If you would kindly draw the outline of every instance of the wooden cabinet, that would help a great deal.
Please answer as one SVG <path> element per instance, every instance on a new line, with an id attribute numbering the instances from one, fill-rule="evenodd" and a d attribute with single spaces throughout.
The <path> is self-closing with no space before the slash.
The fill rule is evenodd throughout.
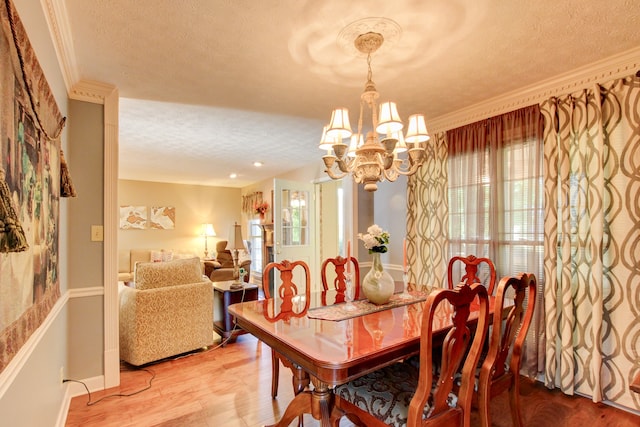
<path id="1" fill-rule="evenodd" d="M 274 261 L 274 227 L 273 222 L 269 224 L 261 224 L 262 234 L 262 265 L 263 271 L 267 264 Z M 273 288 L 274 280 L 274 270 L 271 270 L 268 280 L 270 294 L 273 295 L 274 287 Z"/>
<path id="2" fill-rule="evenodd" d="M 231 288 L 231 284 L 235 281 L 222 281 L 220 282 L 213 282 L 214 296 L 213 306 L 214 312 L 214 329 L 217 334 L 221 335 L 222 339 L 222 345 L 226 344 L 227 339 L 233 341 L 236 335 L 246 333 L 238 326 L 236 326 L 233 316 L 229 315 L 228 308 L 230 305 L 246 301 L 258 300 L 258 286 L 253 284 L 246 284 L 241 288 Z"/>

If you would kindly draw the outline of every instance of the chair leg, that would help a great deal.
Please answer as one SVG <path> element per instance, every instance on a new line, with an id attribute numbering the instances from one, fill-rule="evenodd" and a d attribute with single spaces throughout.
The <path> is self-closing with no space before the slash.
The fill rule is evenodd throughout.
<path id="1" fill-rule="evenodd" d="M 274 400 L 277 396 L 279 377 L 279 359 L 276 354 L 276 353 L 272 348 L 271 352 L 272 358 L 272 386 L 271 391 L 272 397 Z"/>
<path id="2" fill-rule="evenodd" d="M 511 385 L 509 389 L 509 396 L 512 421 L 514 427 L 521 427 L 524 425 L 520 409 L 519 374 L 514 374 L 511 381 Z"/>
<path id="3" fill-rule="evenodd" d="M 481 427 L 490 427 L 491 423 L 490 410 L 489 404 L 490 400 L 490 388 L 489 384 L 483 384 L 482 381 L 479 381 L 477 395 L 477 400 L 478 410 L 480 417 Z"/>

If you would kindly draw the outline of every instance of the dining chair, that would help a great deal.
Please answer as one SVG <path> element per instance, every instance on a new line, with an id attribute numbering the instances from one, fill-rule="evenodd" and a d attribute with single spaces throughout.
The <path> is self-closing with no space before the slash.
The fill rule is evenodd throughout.
<path id="1" fill-rule="evenodd" d="M 336 292 L 335 303 L 345 302 L 346 282 L 345 274 L 349 261 L 353 270 L 352 283 L 354 287 L 354 300 L 359 299 L 360 283 L 360 278 L 359 265 L 357 259 L 352 256 L 348 259 L 338 255 L 338 257 L 325 259 L 321 267 L 321 278 L 324 291 L 330 290 L 328 274 L 332 271 L 328 269 L 332 266 L 335 277 L 330 273 L 329 276 L 334 278 L 330 286 L 338 292 Z M 326 296 L 326 292 L 322 293 L 322 304 L 327 306 Z"/>
<path id="2" fill-rule="evenodd" d="M 489 296 L 494 295 L 494 290 L 496 283 L 496 271 L 493 262 L 488 258 L 481 257 L 479 258 L 473 255 L 465 256 L 454 256 L 449 260 L 447 272 L 447 280 L 448 288 L 452 289 L 459 283 L 464 283 L 468 284 L 477 283 L 484 283 L 478 275 L 478 268 L 487 268 L 489 272 L 489 279 L 486 285 Z M 460 280 L 454 280 L 454 273 L 456 272 L 457 266 L 456 262 L 459 262 L 463 264 L 465 273 Z M 486 264 L 483 266 L 480 264 Z"/>
<path id="3" fill-rule="evenodd" d="M 265 313 L 269 320 L 276 321 L 281 320 L 288 321 L 292 318 L 305 316 L 310 304 L 310 271 L 308 265 L 303 261 L 294 261 L 284 260 L 280 262 L 272 262 L 267 264 L 263 272 L 263 289 L 266 299 L 272 298 L 269 288 L 269 276 L 271 271 L 275 269 L 279 271 L 280 279 L 276 289 L 278 306 L 274 300 L 273 313 Z M 280 361 L 293 372 L 293 384 L 295 394 L 301 393 L 309 384 L 308 375 L 299 367 L 293 365 L 272 348 L 272 384 L 271 393 L 273 399 L 277 397 Z M 293 280 L 297 268 L 304 271 L 304 288 L 299 287 Z"/>
<path id="4" fill-rule="evenodd" d="M 476 366 L 488 328 L 489 314 L 488 294 L 485 287 L 477 283 L 472 285 L 460 284 L 453 289 L 437 289 L 430 293 L 425 303 L 421 323 L 420 350 L 417 364 L 413 358 L 384 367 L 335 388 L 336 404 L 355 425 L 362 426 L 469 426 Z M 451 318 L 452 325 L 440 346 L 442 365 L 436 370 L 433 365 L 433 343 L 437 335 L 433 332 L 439 330 L 437 324 L 440 310 L 445 309 L 450 305 L 452 312 Z M 476 327 L 469 328 L 471 304 L 478 305 L 478 318 L 470 320 Z M 461 387 L 454 389 L 454 375 L 462 365 Z"/>
<path id="5" fill-rule="evenodd" d="M 482 427 L 489 427 L 491 423 L 489 403 L 490 399 L 508 389 L 510 397 L 509 401 L 513 426 L 523 426 L 519 393 L 521 356 L 527 333 L 534 313 L 536 294 L 536 276 L 530 273 L 523 273 L 513 277 L 505 277 L 500 280 L 497 289 L 489 350 L 480 370 L 478 385 L 478 393 L 473 395 L 477 401 Z M 502 314 L 507 294 L 515 302 L 504 319 Z"/>

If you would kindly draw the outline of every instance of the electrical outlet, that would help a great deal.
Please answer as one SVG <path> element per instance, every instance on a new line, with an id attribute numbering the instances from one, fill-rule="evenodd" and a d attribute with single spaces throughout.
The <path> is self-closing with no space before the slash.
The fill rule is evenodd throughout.
<path id="1" fill-rule="evenodd" d="M 59 378 L 59 383 L 62 385 L 64 381 L 64 367 L 62 366 L 60 367 Z"/>

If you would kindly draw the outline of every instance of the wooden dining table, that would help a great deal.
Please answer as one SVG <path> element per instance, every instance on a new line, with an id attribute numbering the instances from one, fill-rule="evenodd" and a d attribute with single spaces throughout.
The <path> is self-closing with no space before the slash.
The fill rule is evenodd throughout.
<path id="1" fill-rule="evenodd" d="M 237 324 L 289 360 L 294 368 L 299 370 L 298 378 L 308 378 L 313 385 L 295 396 L 288 406 L 281 419 L 272 427 L 286 427 L 300 414 L 309 413 L 320 422 L 322 427 L 328 427 L 344 415 L 334 404 L 333 388 L 382 367 L 420 353 L 420 329 L 424 302 L 431 288 L 424 288 L 419 291 L 411 291 L 412 298 L 401 298 L 399 294 L 394 295 L 391 302 L 385 306 L 376 306 L 365 300 L 355 302 L 356 310 L 344 310 L 344 302 L 329 306 L 323 306 L 323 302 L 332 301 L 331 291 L 314 292 L 307 296 L 310 300 L 309 309 L 287 319 L 274 320 L 273 313 L 277 312 L 279 301 L 272 299 L 250 301 L 229 306 L 229 311 L 236 319 Z M 438 316 L 436 335 L 444 336 L 451 326 L 451 311 L 443 306 Z M 478 318 L 473 306 L 470 322 Z M 490 299 L 490 308 L 493 313 L 493 299 Z M 300 307 L 306 306 L 298 301 Z"/>

